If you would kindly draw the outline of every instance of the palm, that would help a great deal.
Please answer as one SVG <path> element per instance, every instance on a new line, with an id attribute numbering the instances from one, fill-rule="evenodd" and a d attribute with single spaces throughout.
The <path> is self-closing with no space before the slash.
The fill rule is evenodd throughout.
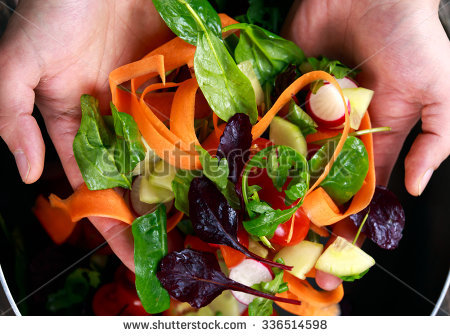
<path id="1" fill-rule="evenodd" d="M 447 84 L 443 85 L 444 73 L 449 74 L 450 68 L 447 61 L 450 56 L 448 41 L 437 19 L 437 11 L 431 5 L 427 8 L 414 2 L 388 2 L 381 3 L 364 1 L 301 1 L 292 23 L 287 32 L 305 51 L 309 55 L 323 54 L 340 59 L 350 65 L 358 66 L 363 70 L 358 79 L 362 86 L 373 89 L 375 93 L 370 112 L 373 126 L 392 126 L 392 133 L 374 135 L 374 146 L 378 183 L 386 184 L 399 152 L 407 135 L 422 114 L 423 128 L 424 134 L 418 138 L 420 149 L 425 141 L 431 144 L 440 140 L 433 138 L 432 134 L 439 134 L 438 114 L 435 109 L 446 101 L 445 95 L 449 88 Z M 411 194 L 420 194 L 416 181 L 421 177 L 423 161 L 417 166 L 416 145 L 411 152 L 406 167 L 406 185 Z M 448 145 L 441 155 L 443 160 L 448 154 Z M 449 123 L 448 117 L 444 124 L 448 127 Z M 428 164 L 432 166 L 430 157 Z"/>

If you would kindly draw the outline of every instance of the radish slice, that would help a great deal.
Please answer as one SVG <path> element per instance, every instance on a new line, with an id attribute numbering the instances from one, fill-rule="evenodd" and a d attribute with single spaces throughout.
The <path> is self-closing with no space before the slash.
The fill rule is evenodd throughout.
<path id="1" fill-rule="evenodd" d="M 345 121 L 345 116 L 346 108 L 342 103 L 342 98 L 338 90 L 333 85 L 328 83 L 320 87 L 314 95 L 311 91 L 307 94 L 306 103 L 306 108 L 309 115 L 321 126 L 329 128 L 337 128 L 342 127 Z M 347 107 L 350 111 L 349 101 L 346 97 Z"/>
<path id="2" fill-rule="evenodd" d="M 341 88 L 341 89 L 350 88 L 357 88 L 358 86 L 358 84 L 352 79 L 348 77 L 344 77 L 340 79 L 336 79 L 336 80 Z"/>
<path id="3" fill-rule="evenodd" d="M 246 259 L 238 265 L 232 268 L 229 275 L 229 278 L 235 281 L 250 287 L 255 284 L 262 282 L 266 282 L 273 279 L 273 273 L 262 263 L 252 259 Z M 251 303 L 256 296 L 248 294 L 242 292 L 232 291 L 233 296 L 242 304 L 247 305 Z"/>

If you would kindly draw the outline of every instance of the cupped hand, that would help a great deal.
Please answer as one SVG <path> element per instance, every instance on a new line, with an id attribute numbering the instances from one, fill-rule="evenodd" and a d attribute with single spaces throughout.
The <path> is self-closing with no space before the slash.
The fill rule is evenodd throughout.
<path id="1" fill-rule="evenodd" d="M 43 170 L 45 149 L 40 129 L 31 114 L 35 102 L 44 118 L 47 129 L 54 144 L 71 185 L 75 188 L 81 184 L 83 180 L 73 155 L 72 144 L 80 123 L 80 97 L 84 92 L 99 98 L 101 110 L 107 110 L 110 99 L 108 76 L 110 71 L 122 65 L 138 59 L 170 38 L 170 33 L 149 0 L 122 1 L 118 0 L 77 1 L 67 0 L 23 0 L 11 18 L 6 31 L 0 42 L 0 134 L 14 155 L 22 180 L 26 183 L 33 183 L 39 178 Z M 92 222 L 108 241 L 112 248 L 128 267 L 133 268 L 133 243 L 130 231 L 125 224 L 110 220 L 95 218 Z"/>
<path id="2" fill-rule="evenodd" d="M 285 28 L 285 35 L 300 46 L 307 56 L 324 55 L 328 57 L 341 60 L 347 65 L 360 68 L 362 72 L 357 78 L 361 86 L 374 90 L 375 94 L 369 110 L 373 127 L 390 126 L 393 130 L 387 133 L 374 135 L 374 148 L 377 184 L 387 184 L 391 172 L 406 137 L 416 123 L 421 119 L 422 123 L 422 132 L 415 140 L 405 160 L 405 186 L 410 194 L 417 196 L 423 192 L 433 172 L 450 154 L 450 65 L 450 44 L 438 17 L 439 0 L 424 0 L 401 1 L 385 0 L 381 1 L 359 0 L 305 0 L 296 2 Z M 317 276 L 318 283 L 325 289 L 332 289 L 340 283 L 338 279 L 327 274 L 319 272 Z M 340 232 L 351 240 L 352 236 L 351 228 L 345 229 Z"/>

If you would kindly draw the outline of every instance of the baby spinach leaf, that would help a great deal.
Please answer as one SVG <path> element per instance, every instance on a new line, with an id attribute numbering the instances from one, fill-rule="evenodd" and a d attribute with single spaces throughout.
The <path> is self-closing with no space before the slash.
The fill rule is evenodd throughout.
<path id="1" fill-rule="evenodd" d="M 289 111 L 287 118 L 290 121 L 295 124 L 299 127 L 301 132 L 305 138 L 309 134 L 316 133 L 318 125 L 301 107 L 296 104 L 294 100 L 291 100 Z"/>
<path id="2" fill-rule="evenodd" d="M 165 205 L 161 204 L 154 212 L 138 218 L 132 223 L 132 231 L 134 239 L 134 254 L 136 281 L 136 289 L 143 306 L 148 313 L 153 314 L 159 313 L 169 308 L 170 304 L 170 297 L 168 293 L 162 286 L 156 275 L 159 264 L 161 260 L 168 252 L 166 226 L 167 222 Z"/>
<path id="3" fill-rule="evenodd" d="M 222 120 L 227 121 L 236 113 L 243 113 L 248 115 L 253 125 L 257 120 L 257 112 L 255 94 L 249 79 L 242 73 L 231 56 L 220 38 L 206 31 L 199 33 L 197 47 L 194 59 L 194 67 L 197 80 L 202 91 L 211 108 Z"/>
<path id="4" fill-rule="evenodd" d="M 239 199 L 236 193 L 234 184 L 228 179 L 229 173 L 228 161 L 225 159 L 221 159 L 219 162 L 219 159 L 211 156 L 206 150 L 199 146 L 196 148 L 200 155 L 200 161 L 202 165 L 203 169 L 203 174 L 209 179 L 216 184 L 217 187 L 220 191 L 225 197 L 229 203 L 234 209 L 240 209 Z"/>
<path id="5" fill-rule="evenodd" d="M 140 140 L 140 135 L 137 126 L 132 117 L 113 108 L 112 113 L 114 129 L 109 129 L 107 125 L 111 122 L 111 117 L 102 118 L 98 110 L 98 102 L 94 97 L 85 94 L 81 98 L 81 105 L 82 117 L 80 126 L 73 143 L 74 155 L 81 172 L 84 180 L 90 190 L 97 190 L 118 187 L 131 188 L 131 172 L 140 161 L 144 159 L 145 155 L 145 149 Z"/>
<path id="6" fill-rule="evenodd" d="M 172 182 L 172 190 L 174 194 L 175 198 L 174 204 L 177 209 L 185 214 L 189 215 L 189 205 L 188 194 L 190 186 L 192 180 L 196 177 L 202 176 L 202 171 L 198 170 L 190 170 L 178 169 L 174 178 Z"/>
<path id="7" fill-rule="evenodd" d="M 287 269 L 291 269 L 291 267 L 277 264 L 270 260 L 262 258 L 251 252 L 238 242 L 237 237 L 237 232 L 238 226 L 241 220 L 241 214 L 230 206 L 225 198 L 219 191 L 214 183 L 204 176 L 202 177 L 193 179 L 189 191 L 189 208 L 190 216 L 195 234 L 204 242 L 229 246 L 239 251 L 249 257 L 271 266 L 280 267 Z"/>
<path id="8" fill-rule="evenodd" d="M 217 13 L 207 0 L 153 0 L 155 7 L 169 28 L 178 36 L 187 42 L 193 45 L 197 45 L 198 36 L 199 32 L 207 30 L 219 38 L 221 38 L 221 22 Z"/>
<path id="9" fill-rule="evenodd" d="M 55 312 L 72 307 L 75 305 L 79 304 L 86 300 L 92 288 L 97 288 L 100 283 L 100 274 L 99 272 L 84 268 L 77 268 L 76 270 L 69 274 L 64 283 L 64 287 L 56 292 L 49 294 L 46 306 L 51 312 Z"/>
<path id="10" fill-rule="evenodd" d="M 264 292 L 273 295 L 286 291 L 288 289 L 286 285 L 283 280 L 284 271 L 276 268 L 272 268 L 274 275 L 274 279 L 267 282 L 263 282 L 251 287 Z M 273 301 L 266 298 L 258 297 L 251 302 L 248 307 L 248 312 L 249 316 L 270 316 L 273 312 Z M 282 259 L 278 259 L 277 262 L 284 263 Z"/>
<path id="11" fill-rule="evenodd" d="M 240 39 L 234 54 L 237 63 L 249 60 L 252 62 L 255 72 L 261 84 L 274 79 L 276 75 L 284 69 L 290 64 L 300 65 L 305 59 L 303 51 L 294 43 L 278 36 L 262 28 L 251 24 L 241 23 L 226 27 L 224 31 L 232 29 L 241 29 Z"/>
<path id="12" fill-rule="evenodd" d="M 296 300 L 281 298 L 254 289 L 227 278 L 222 272 L 215 256 L 211 253 L 187 249 L 180 252 L 173 252 L 164 257 L 161 262 L 160 269 L 157 276 L 161 283 L 174 298 L 182 302 L 188 302 L 192 307 L 199 308 L 207 305 L 225 290 L 228 289 L 239 291 L 277 301 L 295 304 L 301 304 Z"/>
<path id="13" fill-rule="evenodd" d="M 332 166 L 329 173 L 320 185 L 338 205 L 342 205 L 351 199 L 361 188 L 369 168 L 368 154 L 364 144 L 361 140 L 353 136 L 349 136 L 344 145 L 336 160 Z M 321 171 L 328 161 L 334 151 L 333 149 L 337 144 L 337 140 L 329 142 L 320 149 L 313 157 L 310 161 L 310 167 L 312 174 L 316 174 L 317 171 Z"/>
<path id="14" fill-rule="evenodd" d="M 229 170 L 228 163 L 227 159 L 224 158 L 219 161 L 219 159 L 210 155 L 203 147 L 197 146 L 196 149 L 199 154 L 201 165 L 202 163 L 203 172 L 205 176 L 215 183 L 217 187 L 221 190 L 225 189 L 228 181 Z"/>

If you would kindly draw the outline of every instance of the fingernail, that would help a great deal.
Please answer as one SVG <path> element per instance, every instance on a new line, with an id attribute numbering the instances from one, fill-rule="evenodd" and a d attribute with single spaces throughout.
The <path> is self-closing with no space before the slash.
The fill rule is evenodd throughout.
<path id="1" fill-rule="evenodd" d="M 434 170 L 430 168 L 430 169 L 427 170 L 419 182 L 418 187 L 418 195 L 420 196 L 423 192 L 429 181 L 434 171 Z"/>
<path id="2" fill-rule="evenodd" d="M 22 150 L 18 150 L 13 153 L 13 154 L 15 158 L 16 164 L 18 168 L 21 178 L 25 183 L 27 179 L 31 168 L 29 163 L 24 152 Z"/>

